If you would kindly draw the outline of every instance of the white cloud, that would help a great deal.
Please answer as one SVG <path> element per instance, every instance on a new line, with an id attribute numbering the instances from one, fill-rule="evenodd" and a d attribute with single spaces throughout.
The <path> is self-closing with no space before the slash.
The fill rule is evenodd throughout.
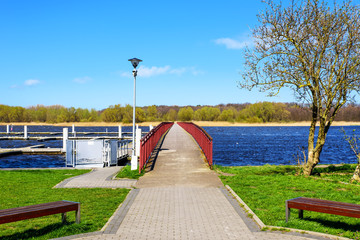
<path id="1" fill-rule="evenodd" d="M 171 75 L 181 75 L 188 72 L 192 74 L 193 75 L 198 75 L 204 72 L 200 71 L 193 67 L 188 67 L 172 68 L 171 66 L 167 65 L 165 66 L 161 67 L 151 66 L 153 67 L 140 66 L 138 69 L 138 76 L 143 77 L 150 77 L 154 76 L 170 74 Z M 133 73 L 129 72 L 120 72 L 120 75 L 124 77 L 131 77 Z"/>
<path id="2" fill-rule="evenodd" d="M 138 70 L 138 76 L 143 77 L 148 77 L 165 74 L 170 72 L 171 67 L 169 66 L 160 67 L 156 67 L 154 66 L 150 68 L 142 66 L 140 66 Z"/>
<path id="3" fill-rule="evenodd" d="M 225 45 L 227 49 L 241 49 L 247 47 L 245 46 L 249 46 L 253 45 L 253 41 L 251 39 L 239 40 L 228 38 L 220 38 L 215 40 L 215 43 L 219 45 Z"/>
<path id="4" fill-rule="evenodd" d="M 119 72 L 120 76 L 125 77 L 130 77 L 133 75 L 129 72 L 125 72 L 119 71 L 118 74 Z"/>
<path id="5" fill-rule="evenodd" d="M 26 86 L 32 86 L 36 85 L 40 83 L 40 81 L 36 79 L 29 79 L 25 81 L 24 84 Z"/>
<path id="6" fill-rule="evenodd" d="M 77 83 L 84 84 L 92 80 L 90 77 L 86 76 L 85 77 L 75 78 L 73 81 Z"/>
<path id="7" fill-rule="evenodd" d="M 196 76 L 204 74 L 204 71 L 199 70 L 193 67 L 188 70 L 190 70 L 192 75 Z"/>

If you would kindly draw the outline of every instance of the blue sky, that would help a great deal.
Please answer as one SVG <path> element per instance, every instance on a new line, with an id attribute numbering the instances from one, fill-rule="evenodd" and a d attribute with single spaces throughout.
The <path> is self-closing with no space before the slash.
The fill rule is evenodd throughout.
<path id="1" fill-rule="evenodd" d="M 282 91 L 278 97 L 269 98 L 255 90 L 251 92 L 237 88 L 237 81 L 241 81 L 242 62 L 242 49 L 247 44 L 251 44 L 250 29 L 257 24 L 256 14 L 265 6 L 259 1 L 241 1 L 237 0 L 213 1 L 187 1 L 145 1 L 104 0 L 100 1 L 80 0 L 54 0 L 48 1 L 0 0 L 0 80 L 2 88 L 0 99 L 0 104 L 28 107 L 39 104 L 48 105 L 58 104 L 67 107 L 95 108 L 99 110 L 115 104 L 133 104 L 133 88 L 132 67 L 128 59 L 135 57 L 143 60 L 139 67 L 137 82 L 137 106 L 160 105 L 209 105 L 266 101 L 291 102 L 295 100 L 290 91 Z"/>

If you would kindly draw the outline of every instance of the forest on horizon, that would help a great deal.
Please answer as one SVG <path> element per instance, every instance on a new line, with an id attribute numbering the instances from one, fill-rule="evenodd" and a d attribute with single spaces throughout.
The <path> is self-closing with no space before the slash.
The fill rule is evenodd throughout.
<path id="1" fill-rule="evenodd" d="M 311 112 L 308 106 L 295 103 L 259 102 L 251 104 L 250 103 L 238 104 L 221 104 L 214 106 L 168 106 L 162 105 L 158 106 L 154 105 L 136 108 L 136 122 L 169 121 L 221 121 L 251 123 L 284 122 L 311 121 Z M 100 111 L 93 109 L 76 108 L 72 107 L 69 108 L 59 105 L 46 106 L 42 105 L 32 106 L 27 108 L 16 106 L 0 105 L 0 122 L 10 123 L 11 122 L 37 122 L 52 123 L 75 122 L 117 122 L 128 123 L 132 122 L 132 105 L 127 105 L 123 106 L 119 105 L 113 105 Z M 340 110 L 336 118 L 337 121 L 360 121 L 360 104 L 348 104 Z"/>

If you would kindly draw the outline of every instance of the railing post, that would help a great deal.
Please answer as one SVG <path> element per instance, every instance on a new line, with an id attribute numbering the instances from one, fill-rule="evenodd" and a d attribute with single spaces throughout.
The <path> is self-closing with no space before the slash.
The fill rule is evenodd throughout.
<path id="1" fill-rule="evenodd" d="M 67 145 L 68 135 L 68 128 L 63 128 L 63 147 L 62 152 L 66 152 Z"/>
<path id="2" fill-rule="evenodd" d="M 140 156 L 140 142 L 142 133 L 142 129 L 141 128 L 137 128 L 136 131 L 136 145 L 135 149 L 136 151 L 136 156 Z"/>
<path id="3" fill-rule="evenodd" d="M 24 139 L 28 139 L 28 129 L 26 125 L 24 127 Z"/>
<path id="4" fill-rule="evenodd" d="M 122 136 L 122 126 L 118 126 L 118 138 L 120 138 L 121 140 Z"/>

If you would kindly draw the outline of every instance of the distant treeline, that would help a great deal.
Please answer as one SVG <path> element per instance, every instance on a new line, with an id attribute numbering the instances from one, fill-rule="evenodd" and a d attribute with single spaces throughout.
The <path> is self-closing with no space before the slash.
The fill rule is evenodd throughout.
<path id="1" fill-rule="evenodd" d="M 175 106 L 160 106 L 136 107 L 136 122 L 155 121 L 189 121 L 193 120 L 200 121 L 222 121 L 252 123 L 279 122 L 304 121 L 311 120 L 311 113 L 308 106 L 291 103 L 260 102 L 252 104 L 222 104 L 214 106 L 187 106 L 183 107 Z M 128 123 L 132 122 L 132 105 L 123 106 L 119 105 L 112 106 L 100 111 L 93 109 L 73 108 L 75 107 L 67 108 L 59 105 L 49 106 L 39 105 L 27 108 L 19 107 L 15 107 L 4 105 L 0 105 L 0 122 L 39 122 L 50 123 L 73 122 L 94 122 L 98 121 L 111 122 L 119 122 Z M 335 120 L 342 121 L 360 121 L 360 105 L 350 104 L 341 109 Z"/>

